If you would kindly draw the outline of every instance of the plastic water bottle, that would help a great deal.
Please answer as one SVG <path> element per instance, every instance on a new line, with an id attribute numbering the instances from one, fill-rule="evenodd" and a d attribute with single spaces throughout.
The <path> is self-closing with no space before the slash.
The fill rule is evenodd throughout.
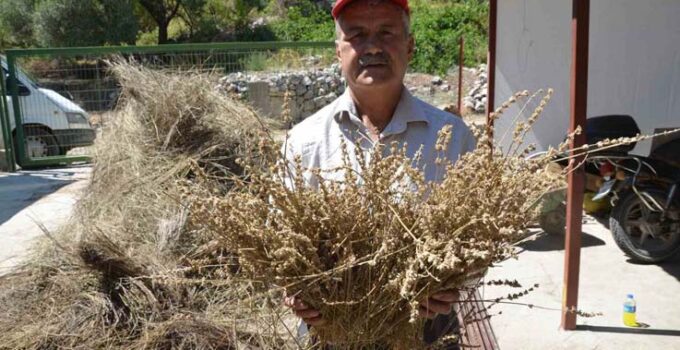
<path id="1" fill-rule="evenodd" d="M 623 306 L 624 310 L 623 315 L 623 321 L 624 325 L 631 327 L 635 327 L 638 325 L 636 319 L 636 303 L 634 299 L 634 294 L 628 294 Z"/>

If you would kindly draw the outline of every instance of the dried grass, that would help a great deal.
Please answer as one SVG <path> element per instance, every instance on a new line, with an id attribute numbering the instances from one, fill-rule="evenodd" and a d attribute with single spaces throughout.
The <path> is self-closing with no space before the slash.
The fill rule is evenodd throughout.
<path id="1" fill-rule="evenodd" d="M 73 220 L 53 237 L 57 243 L 45 240 L 23 267 L 0 279 L 0 349 L 228 349 L 248 347 L 275 348 L 280 340 L 253 332 L 246 320 L 258 322 L 258 317 L 267 317 L 277 307 L 269 302 L 267 294 L 253 295 L 251 286 L 231 275 L 229 269 L 230 256 L 212 243 L 213 237 L 206 233 L 190 231 L 186 226 L 187 212 L 180 200 L 180 180 L 194 177 L 192 169 L 200 169 L 213 191 L 228 192 L 233 180 L 243 175 L 243 169 L 234 162 L 239 157 L 258 158 L 250 152 L 258 148 L 255 135 L 263 129 L 260 121 L 250 109 L 213 91 L 214 81 L 210 76 L 193 73 L 161 73 L 118 61 L 111 68 L 123 85 L 123 100 L 111 124 L 105 127 L 95 146 L 95 161 L 91 182 L 77 206 Z"/>
<path id="2" fill-rule="evenodd" d="M 376 344 L 382 344 L 394 349 L 415 349 L 428 347 L 422 340 L 423 321 L 417 317 L 418 304 L 432 294 L 446 289 L 474 287 L 489 266 L 513 255 L 513 244 L 527 235 L 525 229 L 538 216 L 540 196 L 561 184 L 561 176 L 556 176 L 549 165 L 553 156 L 566 148 L 566 144 L 541 157 L 526 159 L 533 148 L 520 149 L 522 141 L 552 94 L 547 92 L 528 123 L 519 123 L 513 135 L 514 145 L 503 153 L 491 146 L 486 130 L 478 135 L 479 143 L 476 150 L 463 156 L 453 166 L 441 158 L 436 164 L 445 175 L 441 183 L 427 183 L 416 166 L 419 157 L 410 160 L 398 146 L 378 147 L 367 162 L 360 150 L 352 155 L 343 147 L 344 167 L 344 179 L 340 181 L 327 180 L 320 169 L 302 169 L 299 161 L 280 160 L 267 172 L 253 172 L 251 180 L 226 196 L 213 196 L 196 187 L 188 188 L 187 195 L 193 204 L 190 219 L 193 225 L 221 236 L 224 249 L 237 253 L 241 271 L 255 280 L 285 289 L 289 295 L 296 295 L 322 313 L 328 324 L 311 329 L 320 345 L 332 344 L 339 349 L 357 349 Z M 442 129 L 436 146 L 443 158 L 452 133 L 450 128 Z M 307 186 L 304 179 L 309 174 L 320 179 L 319 189 Z M 352 156 L 362 166 L 358 172 L 352 169 Z M 520 93 L 512 99 L 527 99 L 528 93 Z M 500 107 L 498 115 L 510 104 Z"/>
<path id="3" fill-rule="evenodd" d="M 71 221 L 53 239 L 42 242 L 26 265 L 9 275 L 0 277 L 0 349 L 299 349 L 334 344 L 337 349 L 356 349 L 381 343 L 395 349 L 428 348 L 421 340 L 422 320 L 415 317 L 417 306 L 426 296 L 445 289 L 474 287 L 490 265 L 513 255 L 513 244 L 526 235 L 524 230 L 537 216 L 539 197 L 561 182 L 548 165 L 554 156 L 566 150 L 566 144 L 538 158 L 526 159 L 532 148 L 520 149 L 521 141 L 548 101 L 548 93 L 527 123 L 520 123 L 512 135 L 515 147 L 503 152 L 489 145 L 488 130 L 480 130 L 477 150 L 462 157 L 454 166 L 438 161 L 445 180 L 438 184 L 426 183 L 412 160 L 398 147 L 379 148 L 369 161 L 344 149 L 344 181 L 322 181 L 319 190 L 304 185 L 304 172 L 323 178 L 321 169 L 302 169 L 299 162 L 279 159 L 279 146 L 264 132 L 266 125 L 248 108 L 213 91 L 214 82 L 208 75 L 161 73 L 116 61 L 111 67 L 124 87 L 122 105 L 97 142 L 92 180 Z M 316 344 L 299 344 L 280 302 L 283 289 L 290 295 L 296 294 L 322 312 L 329 324 L 312 329 Z M 443 129 L 436 149 L 443 153 L 451 137 L 451 129 Z M 351 171 L 351 157 L 359 158 L 360 172 Z M 510 104 L 504 104 L 493 116 L 499 116 Z M 520 93 L 510 103 L 529 97 Z"/>

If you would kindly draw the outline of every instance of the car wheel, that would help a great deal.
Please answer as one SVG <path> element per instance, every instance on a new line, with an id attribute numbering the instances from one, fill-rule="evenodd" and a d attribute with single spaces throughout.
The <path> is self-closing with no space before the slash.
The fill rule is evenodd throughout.
<path id="1" fill-rule="evenodd" d="M 56 138 L 46 130 L 42 128 L 30 127 L 24 127 L 24 148 L 26 155 L 29 159 L 62 155 L 62 153 Z M 18 149 L 18 140 L 16 136 L 14 138 L 15 149 Z"/>

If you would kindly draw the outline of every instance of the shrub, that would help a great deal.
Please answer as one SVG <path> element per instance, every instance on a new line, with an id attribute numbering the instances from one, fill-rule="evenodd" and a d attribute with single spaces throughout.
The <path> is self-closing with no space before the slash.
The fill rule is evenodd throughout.
<path id="1" fill-rule="evenodd" d="M 335 30 L 333 19 L 329 11 L 307 0 L 299 2 L 297 5 L 290 7 L 282 19 L 271 23 L 271 27 L 278 40 L 289 41 L 329 41 L 334 40 Z"/>
<path id="2" fill-rule="evenodd" d="M 465 65 L 473 65 L 485 61 L 488 23 L 487 19 L 488 3 L 476 0 L 467 0 L 446 5 L 415 5 L 412 12 L 412 28 L 416 41 L 416 52 L 411 66 L 415 71 L 442 74 L 459 62 L 459 39 L 462 35 L 465 39 Z"/>

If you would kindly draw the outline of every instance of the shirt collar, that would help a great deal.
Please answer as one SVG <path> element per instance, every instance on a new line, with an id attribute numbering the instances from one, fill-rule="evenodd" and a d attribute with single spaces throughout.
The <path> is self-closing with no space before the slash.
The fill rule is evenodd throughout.
<path id="1" fill-rule="evenodd" d="M 416 122 L 421 122 L 430 123 L 426 115 L 417 98 L 415 97 L 404 87 L 399 101 L 392 118 L 382 133 L 384 135 L 398 134 L 405 131 L 409 123 Z M 361 122 L 359 118 L 356 106 L 350 94 L 349 89 L 345 89 L 347 90 L 338 98 L 336 107 L 333 116 L 336 122 L 340 123 L 345 118 L 349 118 Z"/>

